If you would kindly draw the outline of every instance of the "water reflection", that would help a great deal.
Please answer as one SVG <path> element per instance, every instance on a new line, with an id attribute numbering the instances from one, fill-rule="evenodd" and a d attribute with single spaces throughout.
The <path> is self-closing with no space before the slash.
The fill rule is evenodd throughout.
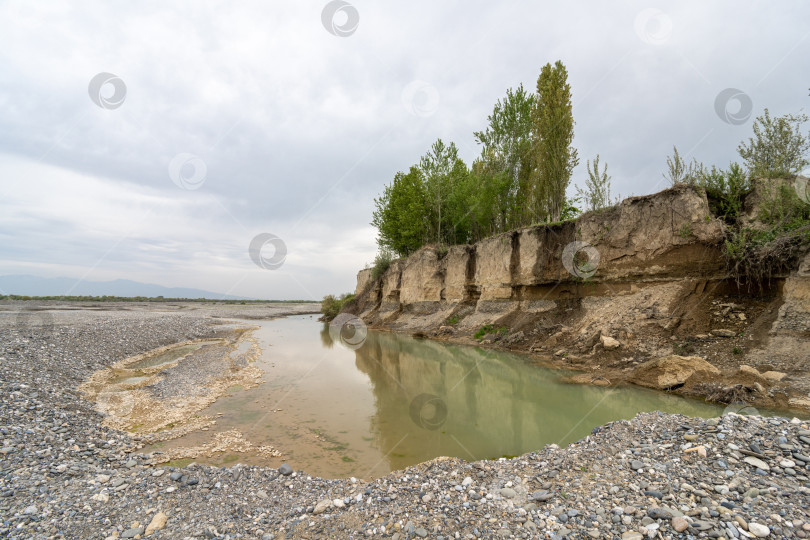
<path id="1" fill-rule="evenodd" d="M 248 390 L 234 390 L 201 413 L 219 419 L 210 432 L 195 432 L 166 443 L 163 450 L 179 446 L 198 446 L 209 442 L 216 432 L 237 428 L 254 445 L 273 445 L 293 467 L 322 477 L 372 477 L 440 456 L 454 456 L 472 460 L 517 455 L 538 449 L 549 443 L 565 444 L 589 434 L 594 426 L 647 411 L 660 410 L 707 417 L 719 415 L 723 408 L 638 388 L 607 389 L 558 383 L 562 373 L 532 365 L 523 356 L 472 347 L 462 347 L 390 333 L 369 331 L 359 349 L 343 344 L 355 342 L 306 316 L 256 322 L 260 327 L 254 334 L 263 349 L 257 364 L 264 372 L 265 383 Z M 247 454 L 226 453 L 199 461 L 215 464 L 250 463 L 277 466 L 282 462 Z"/>
<path id="2" fill-rule="evenodd" d="M 589 433 L 594 426 L 621 418 L 630 418 L 640 411 L 662 410 L 706 417 L 718 415 L 723 409 L 704 403 L 634 388 L 610 389 L 558 383 L 560 373 L 532 365 L 516 355 L 471 347 L 462 347 L 386 333 L 370 332 L 363 347 L 355 351 L 357 368 L 369 376 L 375 398 L 376 413 L 372 418 L 372 429 L 377 435 L 382 453 L 427 459 L 439 455 L 451 455 L 471 459 L 517 455 L 537 449 L 548 443 L 566 444 Z"/>

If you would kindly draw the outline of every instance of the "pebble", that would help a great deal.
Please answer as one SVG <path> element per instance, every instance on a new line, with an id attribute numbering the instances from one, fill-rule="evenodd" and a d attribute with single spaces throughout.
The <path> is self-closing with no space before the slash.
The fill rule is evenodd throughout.
<path id="1" fill-rule="evenodd" d="M 0 448 L 10 449 L 0 456 L 0 536 L 25 538 L 134 537 L 280 540 L 289 537 L 354 538 L 424 538 L 472 540 L 476 538 L 685 538 L 810 537 L 809 445 L 797 437 L 810 438 L 807 421 L 730 415 L 705 420 L 661 413 L 642 413 L 631 420 L 618 420 L 595 429 L 585 438 L 562 448 L 552 445 L 512 458 L 470 463 L 453 458 L 437 460 L 369 480 L 317 478 L 295 472 L 286 462 L 278 470 L 246 465 L 223 468 L 195 464 L 175 469 L 159 464 L 160 452 L 139 455 L 139 443 L 127 434 L 104 427 L 103 420 L 79 396 L 75 388 L 93 372 L 124 358 L 165 344 L 208 335 L 208 326 L 190 314 L 151 314 L 150 318 L 128 310 L 81 315 L 87 321 L 64 327 L 58 343 L 4 332 L 0 347 Z M 706 453 L 682 452 L 701 445 Z M 47 360 L 48 369 L 31 369 Z"/>
<path id="2" fill-rule="evenodd" d="M 760 459 L 753 456 L 745 456 L 743 461 L 755 467 L 764 471 L 770 471 L 770 466 L 766 463 Z"/>
<path id="3" fill-rule="evenodd" d="M 687 520 L 683 517 L 679 516 L 672 518 L 672 525 L 673 529 L 677 532 L 682 532 L 688 528 L 689 524 Z"/>
<path id="4" fill-rule="evenodd" d="M 135 537 L 143 534 L 144 530 L 141 526 L 136 528 L 131 528 L 126 530 L 121 533 L 120 537 L 123 538 L 135 538 Z"/>
<path id="5" fill-rule="evenodd" d="M 748 531 L 758 538 L 764 538 L 769 536 L 771 532 L 767 526 L 754 522 L 750 522 L 748 525 Z"/>

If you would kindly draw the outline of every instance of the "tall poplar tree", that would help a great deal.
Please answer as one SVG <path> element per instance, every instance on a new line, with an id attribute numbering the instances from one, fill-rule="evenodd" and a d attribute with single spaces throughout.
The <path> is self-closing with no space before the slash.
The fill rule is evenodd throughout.
<path id="1" fill-rule="evenodd" d="M 572 147 L 574 122 L 572 113 L 571 88 L 567 81 L 567 70 L 560 60 L 552 66 L 549 62 L 543 67 L 537 81 L 537 93 L 532 113 L 534 142 L 533 146 L 534 168 L 531 182 L 532 194 L 530 205 L 536 216 L 543 220 L 559 221 L 565 206 L 565 194 L 574 169 L 579 162 L 577 150 Z"/>

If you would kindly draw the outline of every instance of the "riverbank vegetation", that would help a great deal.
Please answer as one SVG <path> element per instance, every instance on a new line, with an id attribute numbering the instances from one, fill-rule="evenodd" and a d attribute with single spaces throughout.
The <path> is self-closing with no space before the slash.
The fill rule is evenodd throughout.
<path id="1" fill-rule="evenodd" d="M 476 142 L 481 146 L 481 154 L 469 167 L 460 159 L 456 144 L 437 139 L 420 161 L 405 172 L 399 172 L 376 200 L 372 223 L 378 229 L 378 242 L 383 254 L 387 251 L 396 256 L 406 256 L 427 244 L 442 246 L 475 242 L 485 237 L 519 227 L 570 219 L 580 213 L 573 200 L 566 199 L 566 193 L 573 170 L 579 162 L 577 151 L 572 145 L 574 123 L 570 87 L 566 68 L 560 61 L 544 66 L 537 80 L 536 92 L 526 91 L 522 85 L 506 91 L 506 96 L 495 104 L 486 129 L 474 133 Z M 606 200 L 603 195 L 587 198 L 589 204 L 602 205 Z"/>
<path id="2" fill-rule="evenodd" d="M 533 93 L 521 86 L 506 91 L 505 97 L 496 102 L 486 128 L 473 134 L 482 151 L 469 167 L 460 159 L 456 144 L 437 139 L 425 155 L 405 172 L 398 172 L 375 201 L 372 223 L 378 230 L 379 253 L 372 266 L 374 279 L 381 276 L 395 257 L 405 257 L 425 245 L 432 244 L 445 251 L 449 245 L 473 243 L 492 235 L 531 225 L 575 219 L 582 211 L 597 211 L 617 205 L 620 197 L 613 197 L 606 163 L 600 166 L 600 155 L 587 162 L 587 177 L 582 188 L 577 185 L 575 198 L 565 198 L 574 169 L 580 161 L 573 143 L 574 118 L 566 68 L 560 61 L 543 67 Z M 663 176 L 673 185 L 686 184 L 705 192 L 713 214 L 726 224 L 725 254 L 730 275 L 754 283 L 793 266 L 797 257 L 810 248 L 810 190 L 797 175 L 809 164 L 810 138 L 801 131 L 809 117 L 795 113 L 773 118 L 767 108 L 753 123 L 753 136 L 738 146 L 741 163 L 731 163 L 728 168 L 708 167 L 693 158 L 689 164 L 674 146 Z M 745 199 L 756 188 L 761 197 L 755 216 L 743 216 Z"/>
<path id="3" fill-rule="evenodd" d="M 794 267 L 799 256 L 810 249 L 810 191 L 806 178 L 797 176 L 810 162 L 810 134 L 804 135 L 801 128 L 809 120 L 805 114 L 789 115 L 773 118 L 767 109 L 753 122 L 753 136 L 738 146 L 738 152 L 744 164 L 732 163 L 724 170 L 713 166 L 709 169 L 695 159 L 688 166 L 675 147 L 673 156 L 667 158 L 667 171 L 664 175 L 672 184 L 685 183 L 705 192 L 713 214 L 724 221 L 726 228 L 726 239 L 723 249 L 730 275 L 740 283 L 746 282 L 750 285 L 760 285 L 775 274 L 788 271 Z M 746 215 L 743 210 L 746 198 L 756 187 L 758 200 L 750 205 L 754 215 Z"/>
<path id="4" fill-rule="evenodd" d="M 329 322 L 336 317 L 347 303 L 354 299 L 355 295 L 352 293 L 346 293 L 336 297 L 333 295 L 328 295 L 324 297 L 321 303 L 321 312 L 323 315 L 321 320 Z"/>

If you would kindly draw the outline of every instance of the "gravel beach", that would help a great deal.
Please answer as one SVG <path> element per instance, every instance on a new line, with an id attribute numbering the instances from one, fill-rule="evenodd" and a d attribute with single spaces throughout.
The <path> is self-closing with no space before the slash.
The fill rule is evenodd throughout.
<path id="1" fill-rule="evenodd" d="M 91 310 L 34 312 L 18 316 L 16 311 L 31 304 L 4 304 L 0 320 L 0 537 L 9 538 L 355 538 L 365 537 L 414 538 L 804 538 L 810 537 L 810 423 L 796 419 L 747 416 L 732 413 L 706 420 L 651 412 L 596 428 L 590 436 L 563 449 L 552 445 L 516 458 L 471 463 L 443 457 L 370 481 L 359 479 L 322 480 L 284 466 L 277 469 L 238 465 L 224 469 L 194 464 L 179 469 L 158 465 L 152 455 L 139 454 L 128 434 L 104 427 L 102 417 L 76 390 L 94 372 L 128 357 L 177 342 L 217 336 L 216 318 L 263 318 L 313 309 L 285 306 L 270 309 L 255 306 L 199 307 L 114 304 Z"/>

